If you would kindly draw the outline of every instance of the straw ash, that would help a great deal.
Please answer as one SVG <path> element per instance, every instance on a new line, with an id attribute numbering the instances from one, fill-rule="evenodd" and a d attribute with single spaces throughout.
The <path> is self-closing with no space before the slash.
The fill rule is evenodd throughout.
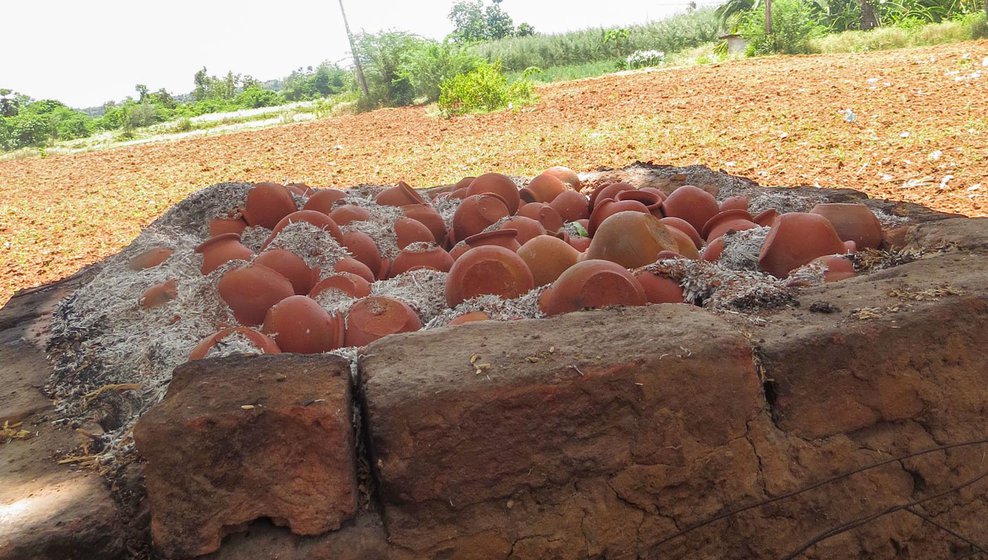
<path id="1" fill-rule="evenodd" d="M 399 300 L 407 304 L 415 310 L 424 325 L 446 310 L 445 289 L 448 273 L 427 269 L 415 269 L 389 279 L 376 282 L 371 285 L 371 294 L 389 297 Z"/>
<path id="2" fill-rule="evenodd" d="M 447 325 L 455 318 L 466 313 L 479 311 L 486 312 L 492 320 L 501 321 L 524 319 L 535 319 L 545 317 L 539 306 L 539 298 L 549 286 L 540 286 L 517 298 L 505 300 L 493 295 L 485 295 L 470 299 L 463 302 L 452 309 L 445 309 L 425 325 L 425 329 L 439 328 Z"/>
<path id="3" fill-rule="evenodd" d="M 303 259 L 308 267 L 321 269 L 323 277 L 332 273 L 333 268 L 338 261 L 350 255 L 329 233 L 307 222 L 294 222 L 284 227 L 269 245 L 267 249 L 284 249 L 294 253 Z"/>

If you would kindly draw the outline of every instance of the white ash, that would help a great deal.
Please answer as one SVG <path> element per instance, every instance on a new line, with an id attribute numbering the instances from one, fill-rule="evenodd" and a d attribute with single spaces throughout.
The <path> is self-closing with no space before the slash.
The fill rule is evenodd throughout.
<path id="1" fill-rule="evenodd" d="M 259 355 L 264 353 L 258 346 L 242 333 L 234 332 L 220 340 L 210 349 L 205 358 L 213 358 L 237 355 Z"/>
<path id="2" fill-rule="evenodd" d="M 564 224 L 563 231 L 567 233 L 572 237 L 588 237 L 586 229 L 581 225 L 575 221 L 573 222 L 568 222 Z"/>
<path id="3" fill-rule="evenodd" d="M 762 246 L 771 229 L 767 227 L 758 227 L 731 233 L 725 234 L 724 239 L 725 246 L 718 262 L 722 266 L 734 270 L 742 270 L 755 271 L 759 270 L 758 258 Z"/>
<path id="4" fill-rule="evenodd" d="M 371 218 L 365 221 L 354 221 L 342 227 L 343 232 L 358 231 L 369 235 L 377 246 L 381 255 L 392 260 L 398 254 L 399 250 L 394 225 L 396 220 L 405 216 L 399 207 L 377 205 L 372 203 L 366 206 L 371 212 Z"/>
<path id="5" fill-rule="evenodd" d="M 252 185 L 247 183 L 221 183 L 203 189 L 194 193 L 178 204 L 174 206 L 147 228 L 154 231 L 174 230 L 181 231 L 201 239 L 208 237 L 208 222 L 215 217 L 225 217 L 232 213 L 239 215 L 239 211 L 245 206 L 246 196 Z"/>
<path id="6" fill-rule="evenodd" d="M 447 308 L 445 297 L 445 289 L 448 273 L 430 269 L 416 269 L 398 275 L 389 279 L 375 282 L 371 286 L 372 295 L 387 296 L 401 301 L 407 304 L 415 310 L 423 324 L 430 322 Z"/>
<path id="7" fill-rule="evenodd" d="M 815 197 L 802 193 L 787 192 L 781 189 L 772 191 L 760 193 L 750 199 L 749 207 L 748 211 L 754 216 L 766 210 L 773 209 L 777 210 L 781 214 L 791 212 L 806 212 L 818 203 L 825 201 L 822 197 Z"/>
<path id="8" fill-rule="evenodd" d="M 446 326 L 455 318 L 466 313 L 480 311 L 486 312 L 492 320 L 503 321 L 522 319 L 533 319 L 545 317 L 539 306 L 539 298 L 550 286 L 540 286 L 517 298 L 506 300 L 494 295 L 485 295 L 470 299 L 463 302 L 452 309 L 445 309 L 427 324 L 423 328 L 430 329 Z"/>
<path id="9" fill-rule="evenodd" d="M 825 273 L 829 270 L 829 266 L 822 262 L 818 261 L 809 263 L 790 272 L 785 281 L 788 285 L 795 287 L 809 287 L 820 286 L 825 283 Z"/>
<path id="10" fill-rule="evenodd" d="M 351 200 L 361 198 L 367 200 L 373 201 L 379 193 L 391 187 L 367 184 L 363 184 L 344 189 L 349 203 L 353 203 Z"/>
<path id="11" fill-rule="evenodd" d="M 337 314 L 345 314 L 349 309 L 358 299 L 351 296 L 347 293 L 337 288 L 330 288 L 320 292 L 314 299 L 323 309 L 332 315 Z"/>
<path id="12" fill-rule="evenodd" d="M 792 302 L 796 291 L 795 287 L 770 275 L 757 271 L 731 270 L 716 263 L 683 258 L 665 259 L 642 268 L 679 282 L 684 291 L 684 301 L 696 304 L 711 309 L 755 310 L 760 308 L 784 306 Z"/>
<path id="13" fill-rule="evenodd" d="M 462 201 L 462 199 L 444 197 L 440 199 L 435 199 L 431 202 L 433 206 L 442 218 L 448 230 L 453 227 L 453 218 Z"/>
<path id="14" fill-rule="evenodd" d="M 293 222 L 283 228 L 267 247 L 271 249 L 277 248 L 289 250 L 297 255 L 311 268 L 318 268 L 321 272 L 321 278 L 329 275 L 338 261 L 351 255 L 329 233 L 307 222 Z"/>
<path id="15" fill-rule="evenodd" d="M 354 383 L 359 383 L 359 369 L 358 367 L 359 347 L 344 347 L 328 352 L 328 353 L 345 359 L 349 362 L 351 379 L 352 379 Z M 354 406 L 354 413 L 358 415 L 360 407 L 358 406 Z M 355 426 L 359 427 L 359 423 L 355 422 Z"/>
<path id="16" fill-rule="evenodd" d="M 434 242 L 424 241 L 420 241 L 418 242 L 414 242 L 407 245 L 404 250 L 411 253 L 415 253 L 428 251 L 438 246 Z"/>
<path id="17" fill-rule="evenodd" d="M 894 215 L 881 209 L 870 208 L 872 212 L 877 218 L 883 229 L 897 226 L 911 222 L 908 218 Z"/>
<path id="18" fill-rule="evenodd" d="M 297 210 L 301 209 L 305 204 L 308 200 L 309 196 L 302 195 L 295 193 L 291 193 L 292 198 L 295 204 Z"/>
<path id="19" fill-rule="evenodd" d="M 272 230 L 265 228 L 262 226 L 250 226 L 245 228 L 241 236 L 241 244 L 252 250 L 256 254 L 260 252 L 263 244 L 270 236 Z"/>

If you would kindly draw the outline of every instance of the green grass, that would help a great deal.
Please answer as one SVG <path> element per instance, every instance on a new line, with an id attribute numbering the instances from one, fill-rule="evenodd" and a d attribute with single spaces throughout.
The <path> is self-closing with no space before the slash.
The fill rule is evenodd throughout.
<path id="1" fill-rule="evenodd" d="M 608 74 L 616 71 L 616 60 L 607 60 L 580 64 L 568 65 L 551 67 L 538 72 L 531 72 L 527 77 L 533 81 L 545 83 L 574 80 Z M 507 74 L 509 81 L 514 81 L 525 77 L 521 71 L 514 71 Z"/>
<path id="2" fill-rule="evenodd" d="M 815 53 L 836 53 L 859 52 L 934 45 L 988 37 L 988 26 L 985 13 L 978 13 L 954 20 L 912 28 L 885 27 L 867 31 L 848 31 L 809 40 L 809 51 Z"/>

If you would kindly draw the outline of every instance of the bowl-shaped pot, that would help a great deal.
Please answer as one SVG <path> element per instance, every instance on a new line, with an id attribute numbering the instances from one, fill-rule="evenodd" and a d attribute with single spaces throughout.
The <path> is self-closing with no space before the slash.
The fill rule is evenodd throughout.
<path id="1" fill-rule="evenodd" d="M 388 335 L 419 330 L 422 326 L 419 317 L 411 307 L 399 300 L 382 296 L 371 296 L 362 299 L 352 305 L 347 316 L 346 345 L 360 347 L 365 346 L 373 341 Z"/>
<path id="2" fill-rule="evenodd" d="M 564 240 L 548 235 L 543 235 L 534 238 L 525 243 L 517 252 L 518 256 L 522 258 L 528 266 L 532 274 L 535 286 L 551 284 L 566 270 L 577 263 L 580 252 Z"/>
<path id="3" fill-rule="evenodd" d="M 227 262 L 236 259 L 250 261 L 254 254 L 251 250 L 242 244 L 238 234 L 226 233 L 208 239 L 195 248 L 195 252 L 204 255 L 200 269 L 205 276 Z"/>
<path id="4" fill-rule="evenodd" d="M 368 234 L 356 230 L 352 230 L 342 234 L 341 243 L 354 258 L 365 265 L 371 271 L 375 278 L 381 278 L 382 266 L 382 257 L 377 246 L 374 241 Z"/>
<path id="5" fill-rule="evenodd" d="M 323 189 L 312 194 L 303 206 L 302 210 L 311 210 L 320 212 L 329 215 L 337 202 L 346 198 L 345 192 L 337 189 Z"/>
<path id="6" fill-rule="evenodd" d="M 268 310 L 264 319 L 262 331 L 273 338 L 282 352 L 310 354 L 330 351 L 342 347 L 344 339 L 344 323 L 342 315 L 331 315 L 308 296 L 296 295 L 282 300 Z"/>
<path id="7" fill-rule="evenodd" d="M 447 279 L 445 294 L 448 307 L 454 307 L 468 299 L 488 294 L 498 296 L 504 299 L 511 299 L 521 296 L 534 288 L 534 279 L 525 261 L 511 250 L 495 246 L 484 246 L 470 249 L 455 261 L 449 272 Z"/>
<path id="8" fill-rule="evenodd" d="M 454 241 L 461 241 L 472 235 L 479 233 L 499 220 L 509 215 L 509 210 L 503 199 L 493 193 L 483 193 L 485 194 L 472 195 L 464 199 L 454 214 L 453 225 Z"/>
<path id="9" fill-rule="evenodd" d="M 817 214 L 805 213 L 787 213 L 779 216 L 775 221 L 761 248 L 759 256 L 759 265 L 762 270 L 779 278 L 787 277 L 791 271 L 810 262 L 817 257 L 842 253 L 846 252 L 846 248 L 829 220 Z"/>
<path id="10" fill-rule="evenodd" d="M 586 254 L 586 259 L 599 259 L 614 262 L 626 268 L 637 268 L 654 262 L 658 253 L 663 250 L 678 251 L 680 246 L 667 228 L 656 218 L 648 213 L 633 211 L 625 211 L 609 216 L 599 227 L 591 242 Z"/>
<path id="11" fill-rule="evenodd" d="M 733 196 L 725 199 L 720 203 L 720 210 L 723 211 L 735 209 L 747 211 L 750 203 L 749 198 L 744 196 Z"/>
<path id="12" fill-rule="evenodd" d="M 274 228 L 281 219 L 297 210 L 295 202 L 289 190 L 280 184 L 267 182 L 256 184 L 248 191 L 243 216 L 247 224 L 253 226 L 260 226 L 270 229 Z"/>
<path id="13" fill-rule="evenodd" d="M 140 253 L 132 258 L 128 263 L 128 268 L 135 271 L 142 270 L 158 266 L 169 258 L 174 253 L 174 249 L 165 247 L 154 247 Z"/>
<path id="14" fill-rule="evenodd" d="M 564 223 L 562 218 L 556 210 L 546 203 L 535 202 L 526 204 L 519 209 L 518 215 L 538 221 L 543 226 L 547 233 L 553 234 L 563 227 Z"/>
<path id="15" fill-rule="evenodd" d="M 436 243 L 435 236 L 426 225 L 419 221 L 411 218 L 404 217 L 396 220 L 394 224 L 394 230 L 397 240 L 398 249 L 403 249 L 409 245 L 415 243 L 428 243 L 432 244 Z"/>
<path id="16" fill-rule="evenodd" d="M 580 191 L 583 185 L 577 173 L 568 167 L 560 166 L 553 166 L 542 173 L 554 176 L 559 179 L 568 186 L 568 188 L 576 191 Z"/>
<path id="17" fill-rule="evenodd" d="M 881 225 L 874 213 L 864 204 L 847 203 L 829 203 L 817 205 L 809 212 L 823 216 L 832 223 L 840 238 L 845 241 L 854 241 L 858 250 L 869 249 L 877 249 L 882 241 L 882 230 Z"/>
<path id="18" fill-rule="evenodd" d="M 363 263 L 351 257 L 346 257 L 334 263 L 333 271 L 339 273 L 350 273 L 358 276 L 370 283 L 375 281 L 374 273 Z"/>
<path id="19" fill-rule="evenodd" d="M 657 304 L 664 303 L 684 303 L 683 289 L 678 283 L 668 278 L 654 273 L 645 269 L 638 269 L 633 273 L 634 277 L 638 280 L 642 287 L 649 303 Z"/>
<path id="20" fill-rule="evenodd" d="M 354 298 L 361 298 L 370 295 L 371 289 L 370 282 L 366 279 L 356 274 L 347 272 L 337 272 L 330 275 L 316 283 L 308 294 L 309 297 L 314 299 L 326 290 L 335 289 L 340 291 Z"/>
<path id="21" fill-rule="evenodd" d="M 441 245 L 445 242 L 447 234 L 447 229 L 443 218 L 431 204 L 404 205 L 401 208 L 406 217 L 416 220 L 424 224 L 433 234 L 435 243 Z"/>
<path id="22" fill-rule="evenodd" d="M 242 218 L 237 218 L 217 217 L 210 220 L 208 224 L 208 234 L 211 237 L 227 233 L 233 233 L 241 236 L 248 223 Z"/>
<path id="23" fill-rule="evenodd" d="M 262 353 L 269 354 L 279 354 L 281 351 L 273 340 L 269 337 L 253 329 L 245 327 L 227 327 L 202 339 L 192 351 L 189 356 L 188 361 L 204 359 L 212 348 L 219 344 L 230 335 L 235 334 L 239 334 L 245 337 L 259 349 Z"/>
<path id="24" fill-rule="evenodd" d="M 395 258 L 390 267 L 389 278 L 413 270 L 427 268 L 447 273 L 453 265 L 453 259 L 447 251 L 431 243 L 428 247 L 421 247 L 414 245 L 405 248 Z"/>
<path id="25" fill-rule="evenodd" d="M 157 284 L 146 290 L 139 300 L 139 305 L 144 309 L 149 309 L 160 306 L 177 298 L 177 279 L 169 279 L 167 281 Z"/>
<path id="26" fill-rule="evenodd" d="M 504 230 L 515 230 L 517 234 L 516 238 L 518 243 L 522 245 L 533 238 L 547 233 L 544 227 L 541 223 L 536 220 L 523 216 L 514 216 L 502 223 L 499 229 Z"/>
<path id="27" fill-rule="evenodd" d="M 317 211 L 309 210 L 302 210 L 290 214 L 281 219 L 275 226 L 270 235 L 262 245 L 262 249 L 266 248 L 283 229 L 292 223 L 305 222 L 310 224 L 328 233 L 336 240 L 340 242 L 342 233 L 338 225 L 327 215 Z"/>
<path id="28" fill-rule="evenodd" d="M 699 232 L 708 220 L 721 211 L 714 196 L 700 188 L 690 185 L 684 185 L 673 191 L 663 202 L 662 211 L 665 216 L 679 217 L 688 222 Z"/>
<path id="29" fill-rule="evenodd" d="M 520 197 L 518 188 L 510 178 L 504 175 L 496 173 L 486 173 L 474 179 L 467 188 L 466 193 L 468 197 L 483 194 L 494 194 L 501 198 L 508 210 L 508 215 L 514 215 L 517 211 L 520 204 Z"/>
<path id="30" fill-rule="evenodd" d="M 609 261 L 590 259 L 578 263 L 567 269 L 543 295 L 540 301 L 541 310 L 549 316 L 586 309 L 594 309 L 612 306 L 638 306 L 645 305 L 647 301 L 643 288 L 635 277 L 625 267 Z"/>
<path id="31" fill-rule="evenodd" d="M 633 200 L 642 203 L 652 215 L 658 218 L 662 218 L 662 204 L 665 198 L 654 190 L 636 190 L 625 190 L 617 193 L 615 197 L 617 201 Z"/>
<path id="32" fill-rule="evenodd" d="M 610 198 L 616 199 L 617 194 L 623 191 L 631 190 L 635 190 L 635 187 L 627 183 L 621 182 L 615 183 L 606 183 L 599 186 L 592 192 L 589 198 L 589 205 L 591 214 L 600 201 Z"/>
<path id="33" fill-rule="evenodd" d="M 235 318 L 241 325 L 250 326 L 260 325 L 264 320 L 265 315 L 271 306 L 288 297 L 295 295 L 293 286 L 285 277 L 272 269 L 259 265 L 253 265 L 229 271 L 222 276 L 218 284 L 219 296 L 231 309 Z"/>
<path id="34" fill-rule="evenodd" d="M 553 199 L 550 205 L 560 216 L 564 222 L 571 222 L 576 220 L 589 218 L 589 205 L 587 197 L 578 191 L 572 190 L 566 190 Z"/>
<path id="35" fill-rule="evenodd" d="M 753 221 L 760 226 L 765 227 L 771 227 L 774 223 L 775 219 L 781 214 L 775 209 L 767 209 L 755 216 L 752 221 Z"/>
<path id="36" fill-rule="evenodd" d="M 632 211 L 642 213 L 649 214 L 648 208 L 639 201 L 631 200 L 619 201 L 612 199 L 600 199 L 597 203 L 590 217 L 587 230 L 591 237 L 595 236 L 597 230 L 603 222 L 609 217 L 619 212 Z"/>
<path id="37" fill-rule="evenodd" d="M 416 204 L 426 204 L 427 202 L 418 192 L 403 181 L 399 181 L 397 185 L 380 192 L 375 199 L 375 202 L 380 205 L 391 206 L 402 206 Z"/>
<path id="38" fill-rule="evenodd" d="M 534 178 L 525 188 L 520 190 L 521 199 L 527 202 L 535 202 L 550 203 L 559 195 L 568 190 L 567 185 L 557 177 L 551 174 L 544 173 Z"/>
<path id="39" fill-rule="evenodd" d="M 335 207 L 328 216 L 339 226 L 343 226 L 355 221 L 365 221 L 371 218 L 371 212 L 365 208 L 355 205 L 348 204 Z"/>
<path id="40" fill-rule="evenodd" d="M 319 270 L 308 267 L 304 260 L 293 252 L 283 249 L 271 249 L 261 253 L 254 259 L 253 264 L 262 265 L 272 269 L 279 273 L 290 281 L 296 294 L 307 294 L 319 277 Z"/>

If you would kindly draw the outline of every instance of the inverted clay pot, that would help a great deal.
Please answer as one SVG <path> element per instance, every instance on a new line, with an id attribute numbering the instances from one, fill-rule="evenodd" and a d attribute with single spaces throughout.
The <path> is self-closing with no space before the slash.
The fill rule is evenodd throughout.
<path id="1" fill-rule="evenodd" d="M 208 224 L 208 234 L 211 237 L 227 233 L 233 233 L 241 236 L 248 223 L 241 217 L 237 218 L 217 217 L 210 220 Z"/>
<path id="2" fill-rule="evenodd" d="M 396 186 L 386 189 L 378 194 L 375 200 L 376 204 L 387 206 L 402 206 L 414 204 L 423 204 L 428 203 L 418 192 L 402 180 Z"/>
<path id="3" fill-rule="evenodd" d="M 825 282 L 829 283 L 839 281 L 857 276 L 857 274 L 854 269 L 852 261 L 840 255 L 827 255 L 814 259 L 811 263 L 822 263 L 826 268 L 824 275 Z"/>
<path id="4" fill-rule="evenodd" d="M 779 278 L 785 278 L 792 270 L 808 263 L 820 256 L 844 253 L 846 248 L 829 220 L 817 214 L 793 212 L 780 215 L 776 220 L 762 246 L 759 256 L 759 265 L 762 270 Z"/>
<path id="5" fill-rule="evenodd" d="M 284 186 L 291 192 L 296 195 L 306 197 L 310 196 L 316 192 L 316 189 L 303 183 L 289 183 Z"/>
<path id="6" fill-rule="evenodd" d="M 469 323 L 492 320 L 488 313 L 481 311 L 474 311 L 465 313 L 454 318 L 448 323 L 448 326 L 457 326 Z"/>
<path id="7" fill-rule="evenodd" d="M 341 273 L 352 273 L 362 278 L 370 283 L 375 281 L 374 273 L 363 263 L 352 257 L 345 257 L 334 264 L 333 268 L 334 272 Z"/>
<path id="8" fill-rule="evenodd" d="M 284 228 L 293 223 L 305 222 L 329 233 L 332 237 L 338 241 L 341 239 L 341 231 L 338 225 L 327 215 L 317 211 L 309 210 L 303 210 L 291 213 L 283 218 L 276 224 L 267 240 L 262 245 L 262 249 L 267 247 Z"/>
<path id="9" fill-rule="evenodd" d="M 522 188 L 519 192 L 521 198 L 526 202 L 537 202 L 550 203 L 559 195 L 568 190 L 567 185 L 557 177 L 551 174 L 544 173 L 534 178 L 525 188 Z"/>
<path id="10" fill-rule="evenodd" d="M 226 272 L 217 284 L 220 297 L 231 309 L 235 318 L 241 325 L 254 326 L 261 324 L 269 308 L 280 301 L 295 294 L 291 282 L 273 269 L 260 265 L 254 265 Z"/>
<path id="11" fill-rule="evenodd" d="M 577 263 L 580 252 L 569 243 L 553 236 L 543 235 L 534 238 L 525 243 L 517 252 L 518 256 L 522 258 L 528 266 L 532 274 L 535 286 L 551 284 L 566 270 Z"/>
<path id="12" fill-rule="evenodd" d="M 368 234 L 359 231 L 353 230 L 342 234 L 340 241 L 343 247 L 358 261 L 364 264 L 372 273 L 375 278 L 381 278 L 382 266 L 382 257 L 377 246 L 374 241 Z"/>
<path id="13" fill-rule="evenodd" d="M 245 337 L 264 354 L 280 354 L 281 352 L 274 340 L 258 331 L 247 327 L 227 327 L 202 339 L 192 351 L 189 356 L 188 361 L 204 359 L 212 348 L 222 343 L 222 341 L 232 334 L 239 334 Z"/>
<path id="14" fill-rule="evenodd" d="M 403 205 L 401 208 L 406 217 L 419 221 L 427 227 L 433 234 L 435 243 L 441 245 L 444 243 L 447 235 L 447 229 L 444 220 L 437 210 L 430 204 Z"/>
<path id="15" fill-rule="evenodd" d="M 720 203 L 720 210 L 723 211 L 735 209 L 747 211 L 750 203 L 749 198 L 744 196 L 733 196 L 725 199 Z"/>
<path id="16" fill-rule="evenodd" d="M 344 341 L 344 320 L 341 314 L 330 314 L 309 297 L 301 295 L 296 295 L 284 299 L 273 306 L 267 312 L 263 324 L 262 331 L 272 337 L 283 352 L 309 354 L 325 352 L 340 348 Z"/>
<path id="17" fill-rule="evenodd" d="M 637 270 L 633 273 L 634 277 L 638 280 L 642 287 L 649 303 L 657 304 L 666 303 L 683 303 L 684 299 L 683 290 L 679 283 L 673 280 L 642 268 Z"/>
<path id="18" fill-rule="evenodd" d="M 226 233 L 208 239 L 195 248 L 195 252 L 204 255 L 200 269 L 203 275 L 207 275 L 225 263 L 236 259 L 250 261 L 254 255 L 253 251 L 242 244 L 238 234 Z"/>
<path id="19" fill-rule="evenodd" d="M 675 252 L 679 255 L 687 258 L 696 260 L 700 259 L 700 253 L 693 241 L 685 232 L 673 227 L 666 227 L 666 231 L 671 235 L 677 244 L 677 248 Z"/>
<path id="20" fill-rule="evenodd" d="M 144 309 L 149 309 L 160 306 L 177 298 L 177 279 L 169 279 L 167 281 L 157 284 L 146 290 L 140 299 L 138 304 Z"/>
<path id="21" fill-rule="evenodd" d="M 426 268 L 444 272 L 448 272 L 453 265 L 453 259 L 448 252 L 433 244 L 426 246 L 412 245 L 404 249 L 399 253 L 391 264 L 389 278 L 413 270 Z"/>
<path id="22" fill-rule="evenodd" d="M 362 347 L 376 340 L 388 335 L 419 330 L 422 325 L 418 316 L 412 308 L 403 302 L 392 298 L 381 296 L 370 296 L 362 299 L 352 305 L 347 315 L 347 328 L 345 342 L 346 346 Z"/>
<path id="23" fill-rule="evenodd" d="M 174 249 L 166 247 L 155 247 L 144 251 L 133 257 L 128 263 L 128 268 L 136 271 L 156 267 L 165 261 L 174 253 Z"/>
<path id="24" fill-rule="evenodd" d="M 696 248 L 699 249 L 703 246 L 703 239 L 693 226 L 681 218 L 669 217 L 660 218 L 660 222 L 664 225 L 670 228 L 674 228 L 679 230 L 686 234 L 693 242 Z"/>
<path id="25" fill-rule="evenodd" d="M 282 185 L 275 183 L 266 182 L 255 184 L 247 193 L 245 207 L 243 211 L 243 216 L 247 224 L 253 226 L 260 226 L 270 229 L 274 228 L 281 219 L 297 210 L 296 204 L 289 190 Z"/>
<path id="26" fill-rule="evenodd" d="M 736 209 L 728 209 L 720 212 L 708 220 L 704 225 L 701 231 L 701 236 L 708 241 L 710 241 L 730 231 L 742 231 L 760 226 L 752 220 L 752 216 L 746 210 Z"/>
<path id="27" fill-rule="evenodd" d="M 504 230 L 515 230 L 517 234 L 516 238 L 518 243 L 522 245 L 531 239 L 537 236 L 546 234 L 547 233 L 543 225 L 536 220 L 523 216 L 513 216 L 501 224 L 499 229 Z"/>
<path id="28" fill-rule="evenodd" d="M 625 268 L 613 262 L 595 259 L 590 259 L 578 263 L 566 270 L 540 298 L 540 309 L 549 316 L 586 309 L 595 309 L 612 306 L 638 306 L 645 305 L 647 301 L 643 288 L 635 277 Z"/>
<path id="29" fill-rule="evenodd" d="M 592 192 L 589 198 L 589 203 L 591 214 L 601 201 L 611 198 L 616 199 L 617 194 L 623 191 L 635 190 L 635 187 L 627 183 L 620 182 L 614 183 L 606 183 L 599 186 Z"/>
<path id="30" fill-rule="evenodd" d="M 526 204 L 519 209 L 518 215 L 533 219 L 539 222 L 543 226 L 547 233 L 553 234 L 563 227 L 564 221 L 557 211 L 546 203 L 534 202 Z"/>
<path id="31" fill-rule="evenodd" d="M 882 241 L 882 228 L 880 222 L 871 210 L 865 204 L 845 203 L 828 203 L 815 205 L 810 213 L 822 215 L 832 223 L 840 238 L 845 241 L 854 241 L 858 250 L 871 249 L 877 249 Z"/>
<path id="32" fill-rule="evenodd" d="M 583 194 L 574 190 L 566 190 L 553 199 L 550 205 L 560 216 L 564 222 L 571 222 L 576 220 L 589 218 L 589 205 L 587 197 Z"/>
<path id="33" fill-rule="evenodd" d="M 434 234 L 429 229 L 426 225 L 419 221 L 411 218 L 404 217 L 397 219 L 394 223 L 394 232 L 396 236 L 398 248 L 402 249 L 414 243 L 436 243 Z"/>
<path id="34" fill-rule="evenodd" d="M 503 247 L 483 246 L 470 249 L 455 261 L 449 272 L 445 292 L 447 305 L 452 308 L 468 299 L 487 294 L 499 296 L 504 299 L 512 299 L 520 296 L 534 288 L 534 279 L 525 261 L 514 252 Z"/>
<path id="35" fill-rule="evenodd" d="M 365 221 L 371 218 L 371 212 L 365 208 L 355 205 L 347 204 L 335 207 L 328 215 L 338 226 L 343 226 L 355 221 Z"/>
<path id="36" fill-rule="evenodd" d="M 308 294 L 309 297 L 314 299 L 326 290 L 335 289 L 340 291 L 354 298 L 361 298 L 370 295 L 371 289 L 370 282 L 365 278 L 356 274 L 348 272 L 337 272 L 316 283 Z"/>
<path id="37" fill-rule="evenodd" d="M 504 200 L 495 194 L 486 193 L 466 197 L 454 213 L 453 222 L 453 240 L 459 242 L 474 234 L 479 233 L 502 218 L 509 216 L 509 210 Z"/>
<path id="38" fill-rule="evenodd" d="M 582 182 L 576 172 L 569 168 L 564 166 L 553 166 L 542 173 L 554 176 L 559 179 L 571 189 L 575 191 L 580 191 L 582 188 Z"/>
<path id="39" fill-rule="evenodd" d="M 690 223 L 697 231 L 701 231 L 705 223 L 711 218 L 721 211 L 714 196 L 700 188 L 690 185 L 685 185 L 676 189 L 667 197 L 663 203 L 662 209 L 664 216 L 679 217 Z"/>
<path id="40" fill-rule="evenodd" d="M 640 202 L 632 200 L 618 201 L 614 199 L 603 199 L 598 201 L 591 214 L 588 225 L 587 230 L 591 237 L 595 236 L 597 230 L 603 222 L 610 216 L 620 212 L 630 211 L 649 214 L 648 208 Z"/>
<path id="41" fill-rule="evenodd" d="M 781 214 L 775 209 L 767 209 L 753 217 L 753 221 L 760 226 L 765 227 L 771 227 L 774 223 L 775 219 Z"/>
<path id="42" fill-rule="evenodd" d="M 514 229 L 508 229 L 502 228 L 497 230 L 478 233 L 465 239 L 463 242 L 471 248 L 483 246 L 497 246 L 505 248 L 515 252 L 519 249 L 521 245 L 518 240 L 518 231 Z"/>
<path id="43" fill-rule="evenodd" d="M 336 189 L 323 189 L 312 194 L 303 206 L 302 210 L 311 210 L 320 212 L 327 215 L 330 214 L 337 202 L 346 198 L 346 192 Z"/>
<path id="44" fill-rule="evenodd" d="M 503 200 L 508 210 L 509 215 L 514 215 L 518 210 L 520 203 L 520 197 L 518 188 L 510 178 L 504 175 L 496 173 L 487 173 L 480 176 L 473 180 L 467 188 L 466 193 L 468 197 L 488 193 L 497 195 Z"/>
<path id="45" fill-rule="evenodd" d="M 589 249 L 592 239 L 588 237 L 570 236 L 566 241 L 569 245 L 581 253 L 585 253 Z"/>
<path id="46" fill-rule="evenodd" d="M 676 251 L 680 248 L 676 240 L 659 220 L 650 214 L 634 211 L 624 211 L 610 216 L 601 223 L 592 239 L 586 254 L 586 259 L 599 259 L 614 262 L 626 268 L 637 268 L 654 262 L 657 254 L 664 250 Z"/>
<path id="47" fill-rule="evenodd" d="M 724 237 L 722 236 L 715 239 L 705 246 L 701 254 L 702 260 L 709 262 L 716 262 L 721 256 L 726 244 Z"/>
<path id="48" fill-rule="evenodd" d="M 266 266 L 279 273 L 290 281 L 296 294 L 307 294 L 318 278 L 319 270 L 308 267 L 304 260 L 293 252 L 283 249 L 270 249 L 259 254 L 254 260 L 254 264 Z"/>

